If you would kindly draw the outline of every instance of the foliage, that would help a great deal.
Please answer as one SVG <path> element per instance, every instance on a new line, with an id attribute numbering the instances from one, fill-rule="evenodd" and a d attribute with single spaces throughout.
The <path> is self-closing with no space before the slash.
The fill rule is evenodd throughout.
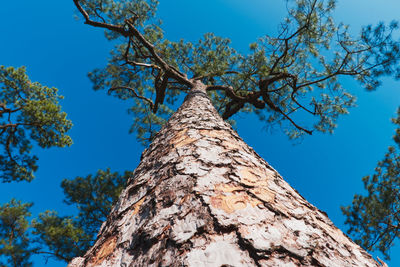
<path id="1" fill-rule="evenodd" d="M 398 117 L 392 121 L 398 126 L 394 139 L 396 146 L 390 146 L 383 160 L 378 163 L 375 172 L 372 176 L 366 176 L 363 178 L 364 186 L 368 193 L 366 196 L 356 194 L 351 205 L 342 208 L 343 213 L 347 217 L 346 222 L 349 226 L 348 233 L 354 236 L 356 242 L 366 249 L 372 251 L 378 250 L 384 254 L 389 259 L 389 250 L 394 244 L 395 237 L 400 237 L 400 140 L 400 107 L 398 111 Z"/>
<path id="2" fill-rule="evenodd" d="M 33 203 L 27 203 L 23 204 L 19 201 L 12 199 L 10 202 L 0 206 L 0 255 L 4 256 L 0 260 L 0 266 L 14 266 L 12 267 L 28 266 L 32 265 L 29 259 L 31 253 L 35 252 L 35 249 L 30 248 L 30 240 L 28 236 L 28 230 L 30 226 L 27 218 L 31 215 L 29 211 Z M 7 259 L 6 263 L 1 261 L 5 258 Z"/>
<path id="3" fill-rule="evenodd" d="M 78 218 L 74 218 L 70 216 L 66 216 L 62 217 L 57 214 L 57 212 L 51 211 L 47 211 L 38 215 L 38 218 L 32 221 L 33 233 L 36 242 L 49 249 L 49 255 L 53 256 L 59 259 L 67 262 L 78 255 L 83 255 L 90 246 L 93 236 L 84 231 L 79 223 Z"/>
<path id="4" fill-rule="evenodd" d="M 63 97 L 57 94 L 57 89 L 44 86 L 39 83 L 30 81 L 27 75 L 24 67 L 18 68 L 0 66 L 0 174 L 0 178 L 3 182 L 20 181 L 24 180 L 31 181 L 34 177 L 33 173 L 38 168 L 37 163 L 37 156 L 31 154 L 32 146 L 32 141 L 35 141 L 40 148 L 48 148 L 54 146 L 62 147 L 71 145 L 73 140 L 65 133 L 71 128 L 72 124 L 66 117 L 66 113 L 61 111 L 61 107 L 57 101 Z"/>
<path id="5" fill-rule="evenodd" d="M 85 177 L 77 177 L 72 180 L 64 179 L 61 184 L 65 195 L 65 203 L 76 207 L 80 213 L 76 216 L 59 216 L 55 211 L 47 211 L 39 215 L 39 218 L 33 221 L 34 233 L 37 237 L 36 241 L 43 246 L 48 248 L 53 255 L 58 258 L 67 262 L 74 257 L 84 254 L 93 243 L 101 225 L 105 221 L 112 206 L 116 201 L 126 182 L 131 172 L 121 175 L 116 172 L 112 173 L 109 168 L 105 170 L 100 170 L 94 175 L 89 175 Z"/>
<path id="6" fill-rule="evenodd" d="M 30 214 L 29 209 L 32 205 L 31 203 L 23 204 L 19 201 L 14 200 L 0 207 L 0 255 L 8 259 L 8 262 L 14 264 L 13 266 L 30 266 L 29 257 L 33 254 L 42 254 L 68 262 L 74 257 L 84 254 L 93 243 L 97 233 L 101 225 L 105 220 L 113 205 L 117 199 L 131 173 L 127 171 L 123 175 L 107 170 L 100 170 L 94 175 L 89 175 L 85 177 L 77 177 L 72 180 L 63 179 L 61 186 L 64 190 L 66 204 L 74 206 L 79 210 L 78 216 L 60 216 L 54 211 L 46 211 L 40 214 L 29 223 Z M 35 248 L 31 248 L 34 244 Z"/>
<path id="7" fill-rule="evenodd" d="M 235 51 L 230 45 L 229 39 L 219 37 L 210 33 L 206 34 L 197 42 L 182 40 L 175 42 L 166 39 L 160 27 L 161 22 L 155 18 L 156 1 L 106 1 L 94 0 L 82 1 L 74 0 L 75 4 L 83 17 L 86 24 L 105 29 L 108 36 L 118 43 L 112 52 L 108 65 L 103 69 L 98 69 L 89 74 L 95 89 L 107 89 L 121 99 L 133 98 L 135 102 L 130 111 L 135 118 L 132 128 L 141 140 L 149 139 L 158 130 L 175 108 L 174 103 L 182 92 L 186 92 L 194 86 L 195 81 L 200 81 L 206 84 L 213 103 L 225 120 L 239 112 L 254 112 L 269 125 L 276 124 L 282 125 L 289 136 L 294 138 L 317 131 L 332 132 L 336 126 L 336 120 L 342 114 L 348 113 L 348 108 L 354 106 L 355 97 L 342 87 L 340 76 L 350 76 L 357 80 L 368 90 L 374 90 L 380 83 L 379 77 L 399 72 L 395 67 L 398 61 L 399 44 L 392 39 L 392 32 L 399 27 L 395 22 L 388 25 L 380 24 L 375 27 L 365 27 L 359 38 L 351 38 L 346 25 L 335 23 L 332 16 L 336 1 L 306 0 L 287 1 L 288 15 L 279 27 L 279 34 L 275 36 L 266 35 L 250 46 L 250 52 L 246 54 Z M 308 126 L 302 126 L 296 121 L 300 119 Z M 118 2 L 118 12 L 114 9 Z"/>
<path id="8" fill-rule="evenodd" d="M 79 211 L 78 217 L 79 224 L 87 234 L 93 237 L 97 232 L 109 213 L 113 204 L 116 202 L 129 177 L 131 176 L 132 172 L 127 171 L 122 175 L 116 172 L 111 172 L 109 168 L 105 170 L 98 170 L 95 175 L 89 175 L 85 177 L 76 177 L 75 179 L 71 180 L 64 179 L 61 185 L 64 190 L 66 204 L 71 205 L 76 205 Z"/>

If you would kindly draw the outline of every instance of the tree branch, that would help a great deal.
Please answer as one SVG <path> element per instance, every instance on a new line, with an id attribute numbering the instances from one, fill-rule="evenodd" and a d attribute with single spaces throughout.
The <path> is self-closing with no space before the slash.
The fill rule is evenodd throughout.
<path id="1" fill-rule="evenodd" d="M 80 3 L 80 0 L 73 0 L 76 6 L 85 19 L 85 23 L 92 26 L 107 29 L 119 33 L 123 36 L 129 38 L 128 45 L 124 54 L 125 64 L 129 64 L 133 66 L 156 69 L 165 74 L 161 78 L 161 83 L 156 79 L 155 83 L 156 89 L 156 98 L 154 103 L 148 98 L 138 95 L 133 88 L 122 86 L 112 88 L 107 92 L 110 92 L 119 89 L 123 89 L 130 90 L 137 97 L 149 103 L 152 110 L 156 112 L 159 104 L 163 102 L 166 94 L 165 90 L 167 89 L 168 78 L 171 78 L 187 86 L 192 87 L 193 85 L 192 81 L 188 79 L 186 75 L 181 72 L 173 66 L 167 63 L 158 53 L 154 45 L 146 39 L 146 37 L 140 33 L 138 29 L 134 26 L 134 22 L 137 18 L 136 13 L 133 19 L 125 19 L 125 26 L 111 24 L 103 22 L 98 22 L 90 19 L 90 16 Z M 133 42 L 133 48 L 140 56 L 138 57 L 146 60 L 148 59 L 152 61 L 152 63 L 146 63 L 133 61 L 128 58 L 130 48 Z M 148 51 L 149 55 L 144 55 L 141 50 L 142 46 Z M 137 43 L 131 38 L 135 38 L 138 44 L 134 44 Z M 97 12 L 96 14 L 102 19 L 102 18 Z"/>
<path id="2" fill-rule="evenodd" d="M 139 95 L 133 88 L 125 86 L 116 86 L 118 87 L 113 87 L 108 90 L 108 94 L 111 94 L 112 91 L 119 90 L 128 90 L 132 92 L 136 98 L 142 99 L 143 100 L 149 103 L 150 107 L 153 109 L 154 104 L 153 104 L 152 100 L 143 96 Z"/>
<path id="3" fill-rule="evenodd" d="M 155 102 L 153 108 L 153 113 L 156 113 L 158 109 L 159 104 L 161 104 L 163 103 L 165 98 L 166 90 L 168 83 L 168 78 L 169 80 L 168 74 L 164 74 L 161 70 L 155 81 L 156 97 Z"/>
<path id="4" fill-rule="evenodd" d="M 222 74 L 218 73 L 219 74 L 215 73 L 209 73 L 201 76 L 193 77 L 192 80 L 200 80 L 206 78 L 213 77 L 219 75 L 217 76 L 221 76 L 225 74 L 241 74 L 237 71 L 229 70 L 231 71 L 224 71 Z"/>
<path id="5" fill-rule="evenodd" d="M 116 32 L 117 32 L 126 37 L 128 36 L 128 34 L 124 29 L 122 26 L 110 24 L 102 22 L 98 22 L 91 20 L 88 14 L 84 9 L 79 2 L 81 1 L 79 0 L 73 0 L 75 5 L 78 9 L 85 19 L 85 24 L 92 25 L 90 26 L 98 27 L 110 30 Z"/>
<path id="6" fill-rule="evenodd" d="M 129 34 L 133 35 L 149 52 L 153 58 L 153 59 L 165 72 L 170 74 L 175 79 L 183 83 L 192 85 L 192 83 L 188 80 L 184 74 L 174 68 L 164 61 L 164 59 L 157 53 L 155 48 L 154 45 L 149 42 L 127 19 L 126 23 L 129 27 Z"/>

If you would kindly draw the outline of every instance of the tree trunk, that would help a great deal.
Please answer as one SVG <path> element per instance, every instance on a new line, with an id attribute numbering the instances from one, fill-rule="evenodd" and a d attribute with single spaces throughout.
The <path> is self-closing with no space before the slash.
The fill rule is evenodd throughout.
<path id="1" fill-rule="evenodd" d="M 96 243 L 84 256 L 73 260 L 69 266 L 208 266 L 328 266 L 380 266 L 371 256 L 335 227 L 326 215 L 308 202 L 285 182 L 279 174 L 247 145 L 227 123 L 222 120 L 206 95 L 204 85 L 199 83 L 191 91 L 179 109 L 156 136 L 152 144 L 142 153 L 142 160 L 100 231 Z"/>

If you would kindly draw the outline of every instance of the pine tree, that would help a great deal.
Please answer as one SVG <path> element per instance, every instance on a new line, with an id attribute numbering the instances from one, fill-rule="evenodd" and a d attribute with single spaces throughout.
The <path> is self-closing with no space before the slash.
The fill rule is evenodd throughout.
<path id="1" fill-rule="evenodd" d="M 141 162 L 102 227 L 95 244 L 85 255 L 74 259 L 70 266 L 240 266 L 278 266 L 286 264 L 310 266 L 378 266 L 371 256 L 355 244 L 333 225 L 326 215 L 307 202 L 280 177 L 278 173 L 244 143 L 223 119 L 228 120 L 239 112 L 255 112 L 264 122 L 281 124 L 290 137 L 294 138 L 317 131 L 332 132 L 337 118 L 354 104 L 354 97 L 343 89 L 338 76 L 352 76 L 363 84 L 367 90 L 374 90 L 380 83 L 378 77 L 397 72 L 394 68 L 399 50 L 398 44 L 392 40 L 391 33 L 398 27 L 397 23 L 364 28 L 359 39 L 350 38 L 346 26 L 336 26 L 331 16 L 336 1 L 288 1 L 288 17 L 281 25 L 279 37 L 266 36 L 250 46 L 250 54 L 242 55 L 229 46 L 229 40 L 208 33 L 196 44 L 184 41 L 174 42 L 165 39 L 155 15 L 157 1 L 116 1 L 73 1 L 88 25 L 105 29 L 107 38 L 118 42 L 107 67 L 90 73 L 95 89 L 104 89 L 122 99 L 133 98 L 136 104 L 129 111 L 136 116 L 132 128 L 141 140 L 152 142 L 142 155 Z M 165 124 L 166 119 L 173 113 L 173 106 L 181 94 L 186 94 L 184 103 Z M 309 126 L 300 125 L 294 118 L 296 114 L 310 115 Z"/>

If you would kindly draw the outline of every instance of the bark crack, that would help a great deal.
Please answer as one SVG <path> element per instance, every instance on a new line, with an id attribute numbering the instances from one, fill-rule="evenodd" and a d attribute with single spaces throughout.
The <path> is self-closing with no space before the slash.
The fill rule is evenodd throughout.
<path id="1" fill-rule="evenodd" d="M 261 258 L 255 253 L 255 249 L 251 245 L 249 246 L 245 244 L 245 240 L 243 238 L 242 239 L 237 226 L 233 224 L 231 224 L 227 226 L 221 225 L 218 220 L 214 215 L 211 210 L 210 206 L 205 202 L 202 196 L 198 192 L 194 191 L 194 195 L 198 198 L 204 208 L 205 207 L 213 221 L 214 231 L 218 233 L 230 233 L 234 232 L 236 235 L 238 239 L 238 244 L 240 248 L 244 251 L 247 251 L 250 257 L 254 262 L 257 267 L 261 267 L 259 261 Z"/>
<path id="2" fill-rule="evenodd" d="M 258 262 L 263 259 L 268 259 L 267 257 L 263 257 L 259 255 L 257 249 L 254 248 L 251 243 L 246 240 L 241 236 L 241 235 L 237 228 L 235 231 L 238 240 L 238 244 L 241 249 L 248 252 L 249 256 L 252 258 L 255 263 L 257 267 L 261 267 L 262 265 Z"/>

